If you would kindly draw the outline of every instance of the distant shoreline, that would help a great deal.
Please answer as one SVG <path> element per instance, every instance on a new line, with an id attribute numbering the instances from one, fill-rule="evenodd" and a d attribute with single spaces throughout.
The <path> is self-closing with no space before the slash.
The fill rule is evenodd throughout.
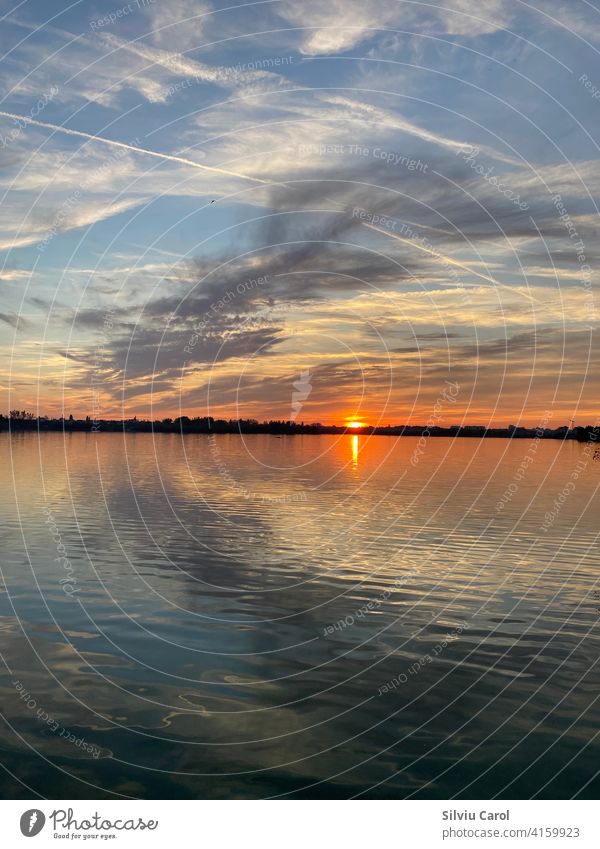
<path id="1" fill-rule="evenodd" d="M 51 419 L 41 417 L 9 418 L 0 416 L 0 432 L 27 432 L 100 433 L 127 433 L 202 434 L 206 435 L 233 434 L 241 435 L 266 434 L 277 436 L 316 435 L 344 435 L 473 438 L 539 439 L 572 440 L 583 442 L 597 442 L 600 436 L 600 425 L 581 426 L 570 429 L 566 426 L 554 429 L 538 427 L 516 427 L 500 428 L 472 425 L 443 427 L 422 425 L 403 425 L 352 427 L 334 425 L 308 424 L 280 421 L 260 422 L 253 420 L 221 420 L 204 417 L 193 419 L 184 416 L 179 419 L 155 421 L 133 419 L 127 420 Z"/>

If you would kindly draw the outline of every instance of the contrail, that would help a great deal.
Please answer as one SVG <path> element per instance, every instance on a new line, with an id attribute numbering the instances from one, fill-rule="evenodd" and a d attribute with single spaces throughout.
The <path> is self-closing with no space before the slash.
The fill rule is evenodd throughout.
<path id="1" fill-rule="evenodd" d="M 13 119 L 68 135 L 78 137 L 97 142 L 110 146 L 129 150 L 133 152 L 194 167 L 206 171 L 234 177 L 265 185 L 272 185 L 267 181 L 225 169 L 201 164 L 183 157 L 151 150 L 80 131 L 49 123 L 43 122 L 27 117 L 4 111 L 0 111 L 0 116 Z"/>
<path id="2" fill-rule="evenodd" d="M 462 270 L 498 287 L 504 288 L 515 294 L 519 294 L 532 302 L 539 303 L 539 300 L 529 294 L 516 289 L 476 270 L 458 261 L 436 251 L 433 251 L 426 247 L 420 244 L 415 240 L 407 239 L 389 231 L 382 230 L 375 226 L 362 221 L 363 225 L 383 235 L 387 235 L 399 241 L 437 258 L 441 258 L 449 264 L 462 269 Z"/>

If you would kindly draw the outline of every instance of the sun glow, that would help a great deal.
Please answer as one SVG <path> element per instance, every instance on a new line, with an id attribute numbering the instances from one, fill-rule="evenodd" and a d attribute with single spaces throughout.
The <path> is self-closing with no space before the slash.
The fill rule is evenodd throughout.
<path id="1" fill-rule="evenodd" d="M 352 420 L 347 423 L 348 428 L 356 429 L 361 428 L 366 426 L 364 422 L 356 421 L 357 420 Z"/>

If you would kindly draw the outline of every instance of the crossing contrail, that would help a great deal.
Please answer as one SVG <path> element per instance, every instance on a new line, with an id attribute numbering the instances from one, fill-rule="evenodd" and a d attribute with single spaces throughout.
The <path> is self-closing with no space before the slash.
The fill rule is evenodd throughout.
<path id="1" fill-rule="evenodd" d="M 186 165 L 206 171 L 246 180 L 265 185 L 272 185 L 268 181 L 242 174 L 222 168 L 204 165 L 184 157 L 156 151 L 117 141 L 73 129 L 36 120 L 32 118 L 0 110 L 0 116 L 9 118 L 71 136 L 78 137 L 149 156 Z"/>
<path id="2" fill-rule="evenodd" d="M 464 271 L 492 284 L 496 287 L 504 288 L 513 293 L 520 294 L 525 298 L 532 302 L 541 303 L 538 299 L 527 293 L 496 280 L 492 277 L 477 271 L 471 267 L 456 260 L 420 244 L 415 240 L 404 238 L 394 233 L 379 228 L 366 222 L 362 222 L 364 226 L 383 235 L 389 236 L 394 239 L 417 249 L 425 253 L 442 260 L 450 265 L 458 267 Z"/>

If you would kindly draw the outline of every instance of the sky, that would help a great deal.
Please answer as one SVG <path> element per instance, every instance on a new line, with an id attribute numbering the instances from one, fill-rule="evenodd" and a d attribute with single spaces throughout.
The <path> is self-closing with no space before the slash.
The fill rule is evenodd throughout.
<path id="1" fill-rule="evenodd" d="M 450 0 L 433 4 L 404 0 L 277 0 L 237 5 L 188 0 L 134 0 L 130 3 L 27 1 L 0 4 L 0 289 L 1 409 L 95 418 L 195 416 L 384 424 L 593 424 L 600 414 L 598 355 L 598 213 L 600 114 L 600 7 L 586 0 Z"/>

